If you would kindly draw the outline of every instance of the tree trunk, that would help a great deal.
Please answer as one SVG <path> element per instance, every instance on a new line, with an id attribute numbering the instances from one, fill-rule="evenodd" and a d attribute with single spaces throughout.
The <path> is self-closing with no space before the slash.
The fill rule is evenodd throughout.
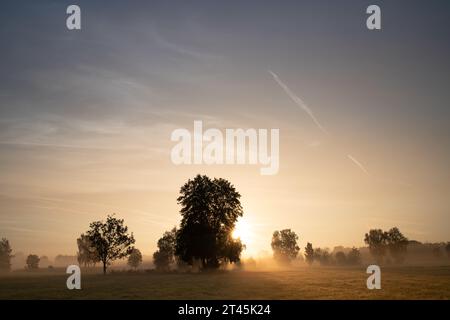
<path id="1" fill-rule="evenodd" d="M 107 268 L 106 263 L 107 262 L 103 262 L 103 274 L 106 275 Z"/>

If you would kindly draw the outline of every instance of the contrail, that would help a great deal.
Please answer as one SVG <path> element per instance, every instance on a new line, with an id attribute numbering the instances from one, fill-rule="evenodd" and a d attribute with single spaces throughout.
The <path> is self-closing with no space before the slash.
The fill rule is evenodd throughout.
<path id="1" fill-rule="evenodd" d="M 346 156 L 357 166 L 365 173 L 370 176 L 370 175 L 366 168 L 356 159 L 353 156 L 349 154 Z"/>
<path id="2" fill-rule="evenodd" d="M 314 115 L 312 111 L 301 98 L 291 91 L 289 87 L 284 83 L 280 79 L 277 74 L 276 74 L 270 70 L 267 71 L 272 75 L 274 79 L 287 94 L 301 109 L 307 113 L 321 131 L 328 135 L 328 131 L 323 127 Z M 364 166 L 364 165 L 351 155 L 347 154 L 348 159 L 352 161 L 355 165 L 367 175 L 370 176 L 368 170 Z"/>
<path id="3" fill-rule="evenodd" d="M 311 109 L 307 106 L 305 102 L 294 93 L 293 93 L 287 85 L 281 81 L 277 74 L 276 74 L 270 70 L 267 71 L 272 75 L 274 79 L 287 94 L 301 109 L 307 113 L 314 122 L 319 129 L 325 133 L 328 134 L 327 130 L 323 127 L 315 116 Z"/>

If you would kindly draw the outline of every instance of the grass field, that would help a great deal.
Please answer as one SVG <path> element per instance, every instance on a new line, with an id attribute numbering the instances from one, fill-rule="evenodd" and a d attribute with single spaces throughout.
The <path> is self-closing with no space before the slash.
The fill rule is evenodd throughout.
<path id="1" fill-rule="evenodd" d="M 450 266 L 443 267 L 410 267 L 382 268 L 382 288 L 378 290 L 367 290 L 366 283 L 367 275 L 364 268 L 300 268 L 294 271 L 225 271 L 206 273 L 173 273 L 167 274 L 152 272 L 116 272 L 104 276 L 100 274 L 82 274 L 81 282 L 82 290 L 67 290 L 66 285 L 67 275 L 60 271 L 35 273 L 15 272 L 0 277 L 0 299 L 450 299 Z"/>

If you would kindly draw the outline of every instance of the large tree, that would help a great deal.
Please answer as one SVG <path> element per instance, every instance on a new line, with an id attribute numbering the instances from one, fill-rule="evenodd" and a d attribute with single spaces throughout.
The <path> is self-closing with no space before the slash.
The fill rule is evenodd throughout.
<path id="1" fill-rule="evenodd" d="M 369 250 L 373 257 L 376 259 L 377 263 L 381 263 L 386 253 L 386 249 L 387 239 L 386 233 L 382 231 L 384 230 L 378 229 L 373 229 L 371 230 L 365 234 L 364 242 L 369 246 Z"/>
<path id="2" fill-rule="evenodd" d="M 158 241 L 157 244 L 158 250 L 154 252 L 153 256 L 155 268 L 160 271 L 168 271 L 175 260 L 176 233 L 177 231 L 175 227 L 170 231 L 166 231 L 163 235 Z"/>
<path id="3" fill-rule="evenodd" d="M 100 258 L 98 253 L 95 247 L 88 236 L 84 234 L 81 234 L 80 238 L 77 239 L 77 243 L 78 249 L 77 258 L 78 262 L 80 265 L 84 265 L 86 267 L 95 266 L 96 263 L 100 262 Z"/>
<path id="4" fill-rule="evenodd" d="M 181 207 L 182 220 L 176 237 L 176 255 L 183 261 L 191 265 L 198 259 L 201 263 L 203 268 L 218 268 L 222 262 L 238 262 L 243 246 L 239 239 L 233 239 L 231 234 L 237 220 L 243 213 L 239 194 L 231 183 L 224 179 L 211 179 L 206 176 L 197 175 L 193 180 L 189 179 L 187 183 L 181 187 L 180 194 L 177 200 Z"/>
<path id="5" fill-rule="evenodd" d="M 296 258 L 300 249 L 297 243 L 298 237 L 296 233 L 290 229 L 285 229 L 283 230 L 274 232 L 272 238 L 271 245 L 273 252 L 274 258 L 278 261 L 284 263 L 289 263 Z"/>
<path id="6" fill-rule="evenodd" d="M 100 221 L 93 222 L 90 224 L 90 228 L 86 233 L 92 245 L 98 253 L 98 256 L 103 265 L 103 273 L 106 274 L 108 265 L 115 260 L 125 258 L 133 251 L 134 247 L 132 246 L 135 242 L 133 234 L 129 235 L 127 226 L 124 226 L 124 220 L 115 218 L 113 215 L 108 215 L 106 222 Z"/>
<path id="7" fill-rule="evenodd" d="M 0 271 L 10 271 L 11 267 L 11 258 L 13 257 L 12 252 L 12 250 L 9 242 L 6 238 L 2 238 L 0 242 Z"/>
<path id="8" fill-rule="evenodd" d="M 385 233 L 387 246 L 390 254 L 396 263 L 403 263 L 407 250 L 408 243 L 408 239 L 402 234 L 398 228 L 394 227 Z"/>

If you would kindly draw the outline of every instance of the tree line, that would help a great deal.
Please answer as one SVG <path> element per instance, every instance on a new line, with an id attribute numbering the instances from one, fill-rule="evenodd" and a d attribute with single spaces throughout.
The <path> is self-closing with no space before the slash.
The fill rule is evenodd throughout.
<path id="1" fill-rule="evenodd" d="M 165 232 L 157 242 L 157 249 L 153 254 L 153 261 L 157 270 L 168 271 L 175 264 L 178 268 L 197 265 L 202 269 L 216 269 L 223 265 L 239 263 L 241 254 L 245 247 L 241 240 L 232 238 L 232 232 L 239 217 L 244 214 L 240 201 L 240 195 L 229 181 L 221 178 L 212 179 L 204 175 L 198 175 L 182 185 L 177 202 L 181 207 L 180 211 L 181 219 L 180 226 Z M 135 238 L 123 221 L 114 215 L 107 215 L 106 221 L 95 221 L 90 224 L 88 230 L 80 235 L 76 241 L 78 249 L 77 258 L 79 264 L 86 267 L 94 267 L 101 263 L 104 275 L 113 261 L 127 258 L 129 266 L 135 269 L 142 264 L 142 252 L 134 247 Z M 371 254 L 377 263 L 382 263 L 388 254 L 397 264 L 404 261 L 409 240 L 395 227 L 387 231 L 374 229 L 365 234 L 364 241 L 368 246 Z M 340 250 L 331 255 L 326 249 L 314 248 L 309 241 L 304 249 L 304 260 L 310 265 L 316 262 L 322 265 L 358 265 L 361 261 L 360 250 L 354 247 L 347 252 Z M 291 228 L 273 232 L 271 244 L 274 260 L 287 265 L 299 257 L 298 235 Z M 3 238 L 0 244 L 0 270 L 11 270 L 12 250 L 8 240 Z M 31 270 L 39 268 L 40 257 L 31 253 L 26 260 L 27 268 Z M 445 248 L 450 258 L 450 241 Z"/>
<path id="2" fill-rule="evenodd" d="M 304 259 L 308 265 L 312 265 L 315 261 L 321 265 L 330 265 L 334 264 L 341 265 L 358 265 L 361 261 L 361 255 L 358 248 L 353 247 L 347 254 L 343 251 L 339 251 L 334 254 L 334 256 L 327 250 L 319 248 L 313 248 L 313 244 L 308 242 L 304 250 Z M 298 235 L 290 229 L 285 229 L 283 230 L 274 232 L 272 238 L 271 246 L 273 251 L 273 256 L 276 261 L 282 264 L 289 264 L 299 256 L 300 248 L 298 245 Z"/>
<path id="3" fill-rule="evenodd" d="M 158 250 L 153 254 L 154 264 L 158 270 L 167 270 L 175 261 L 180 265 L 192 265 L 196 262 L 200 263 L 202 269 L 215 269 L 226 263 L 236 263 L 240 261 L 240 255 L 244 247 L 239 239 L 233 239 L 231 235 L 237 220 L 243 213 L 239 194 L 231 183 L 224 179 L 210 178 L 206 176 L 197 175 L 194 179 L 190 179 L 181 188 L 177 201 L 181 206 L 181 220 L 180 227 L 164 233 L 157 243 Z M 139 250 L 133 247 L 135 240 L 133 234 L 129 234 L 123 219 L 118 219 L 112 215 L 108 215 L 106 222 L 97 221 L 90 224 L 90 228 L 77 239 L 78 251 L 78 262 L 86 266 L 102 263 L 103 273 L 107 272 L 108 266 L 115 260 L 128 257 L 128 264 L 136 269 L 142 261 L 142 256 Z"/>

